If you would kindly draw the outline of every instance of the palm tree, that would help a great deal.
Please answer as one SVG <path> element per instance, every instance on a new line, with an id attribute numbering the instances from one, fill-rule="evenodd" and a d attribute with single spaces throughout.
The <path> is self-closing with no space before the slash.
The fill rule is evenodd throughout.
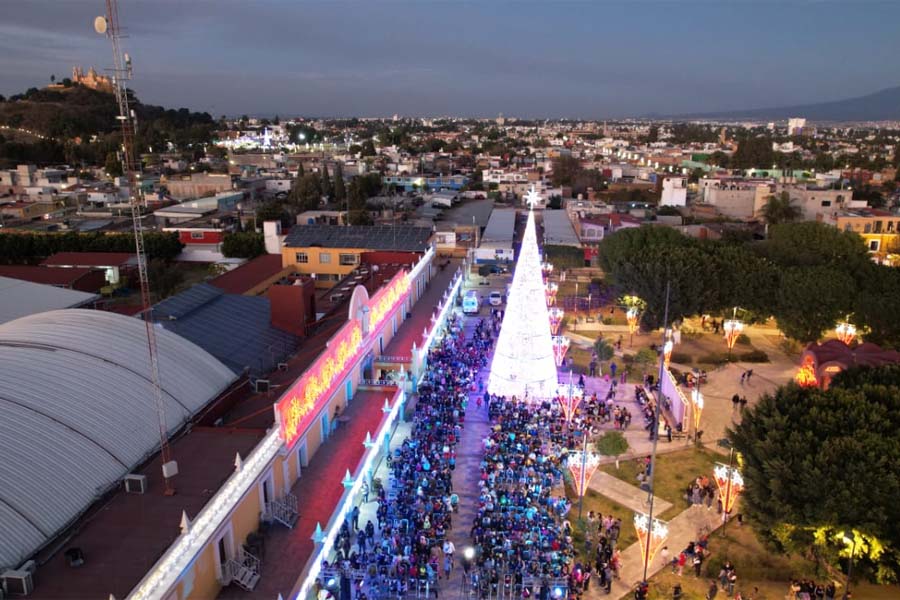
<path id="1" fill-rule="evenodd" d="M 769 196 L 766 203 L 760 211 L 760 214 L 767 224 L 773 225 L 776 224 L 795 221 L 801 217 L 802 213 L 801 209 L 793 204 L 788 192 L 783 191 L 779 194 Z"/>

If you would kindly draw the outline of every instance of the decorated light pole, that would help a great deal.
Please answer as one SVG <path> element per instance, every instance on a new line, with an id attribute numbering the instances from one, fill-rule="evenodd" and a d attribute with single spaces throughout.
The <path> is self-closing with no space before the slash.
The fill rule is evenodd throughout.
<path id="1" fill-rule="evenodd" d="M 572 373 L 570 370 L 570 378 L 568 384 L 561 384 L 557 390 L 557 400 L 567 424 L 570 424 L 581 401 L 584 393 L 582 389 L 573 384 Z"/>
<path id="2" fill-rule="evenodd" d="M 674 344 L 672 337 L 672 329 L 668 327 L 665 331 L 665 342 L 663 347 L 664 363 L 664 367 L 668 369 L 671 357 Z"/>
<path id="3" fill-rule="evenodd" d="M 549 307 L 555 305 L 558 291 L 558 284 L 551 282 L 547 282 L 545 289 L 545 293 L 547 305 Z"/>
<path id="4" fill-rule="evenodd" d="M 553 270 L 553 265 L 545 260 L 541 265 L 542 275 L 545 281 L 549 280 Z"/>
<path id="5" fill-rule="evenodd" d="M 630 307 L 626 313 L 626 317 L 628 325 L 630 336 L 630 347 L 634 346 L 633 345 L 633 337 L 635 332 L 637 331 L 639 319 L 639 310 L 635 307 Z"/>
<path id="6" fill-rule="evenodd" d="M 738 338 L 742 332 L 744 327 L 744 323 L 736 318 L 736 312 L 737 308 L 735 306 L 732 319 L 724 321 L 723 328 L 728 349 L 728 355 L 730 359 L 732 350 Z"/>
<path id="7" fill-rule="evenodd" d="M 734 448 L 729 440 L 721 440 L 720 445 L 729 447 L 730 451 L 729 460 L 729 464 L 717 463 L 714 467 L 714 477 L 718 488 L 723 509 L 723 537 L 725 534 L 725 525 L 727 525 L 729 515 L 739 494 L 744 490 L 744 481 L 739 469 L 733 465 L 734 455 Z"/>
<path id="8" fill-rule="evenodd" d="M 650 564 L 658 551 L 662 546 L 667 538 L 668 534 L 668 524 L 658 519 L 651 519 L 647 514 L 640 512 L 635 512 L 634 517 L 634 525 L 640 545 L 644 569 L 644 581 L 646 581 L 646 575 Z"/>
<path id="9" fill-rule="evenodd" d="M 593 452 L 587 451 L 588 437 L 588 432 L 583 430 L 583 449 L 579 451 L 575 451 L 569 452 L 567 460 L 567 467 L 573 479 L 573 485 L 579 498 L 579 519 L 582 515 L 583 503 L 583 498 L 586 491 L 587 485 L 599 466 L 600 460 L 600 456 Z"/>
<path id="10" fill-rule="evenodd" d="M 559 367 L 563 365 L 563 361 L 571 343 L 567 337 L 560 335 L 556 335 L 552 337 L 554 358 L 556 362 L 556 366 Z"/>
<path id="11" fill-rule="evenodd" d="M 691 408 L 694 427 L 694 438 L 696 442 L 699 442 L 699 428 L 701 416 L 704 406 L 704 398 L 698 386 L 695 386 L 691 391 L 690 397 L 691 401 Z"/>
<path id="12" fill-rule="evenodd" d="M 855 326 L 847 321 L 838 323 L 835 329 L 836 334 L 838 339 L 848 346 L 856 336 L 857 331 Z"/>
<path id="13" fill-rule="evenodd" d="M 550 322 L 551 331 L 552 335 L 557 335 L 563 318 L 565 313 L 564 309 L 557 307 L 551 307 L 548 311 Z"/>

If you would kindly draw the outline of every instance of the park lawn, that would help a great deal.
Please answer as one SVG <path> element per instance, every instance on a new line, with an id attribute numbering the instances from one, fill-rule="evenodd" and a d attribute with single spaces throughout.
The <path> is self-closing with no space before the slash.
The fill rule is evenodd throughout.
<path id="1" fill-rule="evenodd" d="M 730 560 L 735 566 L 738 578 L 736 589 L 745 599 L 751 596 L 756 600 L 781 600 L 786 597 L 791 579 L 807 578 L 824 583 L 830 579 L 825 572 L 816 573 L 816 563 L 798 555 L 783 555 L 770 552 L 758 538 L 752 526 L 746 524 L 740 528 L 733 522 L 728 525 L 724 538 L 721 529 L 711 533 L 709 547 L 712 554 L 706 562 L 700 578 L 696 578 L 691 569 L 686 568 L 682 577 L 672 574 L 671 569 L 665 568 L 650 579 L 650 600 L 670 599 L 675 582 L 681 583 L 685 600 L 699 600 L 704 598 L 711 578 L 715 578 L 725 560 Z M 869 584 L 854 583 L 852 590 L 854 598 L 866 600 L 886 600 L 900 598 L 900 589 L 896 586 L 877 586 Z M 682 548 L 670 548 L 670 555 L 675 557 Z M 759 594 L 752 594 L 754 586 L 759 588 Z M 724 596 L 724 590 L 720 590 L 719 597 Z M 843 586 L 843 577 L 839 581 Z"/>
<path id="2" fill-rule="evenodd" d="M 714 463 L 723 461 L 723 456 L 703 448 L 687 447 L 685 450 L 656 455 L 656 474 L 654 478 L 655 496 L 673 504 L 672 508 L 659 515 L 664 519 L 672 518 L 689 507 L 684 496 L 688 485 L 699 475 L 705 474 L 712 479 Z M 643 471 L 643 459 L 621 461 L 619 469 L 612 463 L 599 466 L 601 470 L 632 485 L 638 485 L 637 474 Z M 676 440 L 672 444 L 683 444 L 683 442 Z M 661 440 L 661 444 L 667 443 Z"/>
<path id="3" fill-rule="evenodd" d="M 621 548 L 626 548 L 637 541 L 637 538 L 633 523 L 633 512 L 617 503 L 589 489 L 585 495 L 583 503 L 583 518 L 579 520 L 578 515 L 578 496 L 567 481 L 566 486 L 566 495 L 572 503 L 572 508 L 568 514 L 568 517 L 573 529 L 573 539 L 578 556 L 583 560 L 593 562 L 593 545 L 591 551 L 586 550 L 584 530 L 587 520 L 587 514 L 592 510 L 595 514 L 610 515 L 623 519 L 617 546 Z"/>

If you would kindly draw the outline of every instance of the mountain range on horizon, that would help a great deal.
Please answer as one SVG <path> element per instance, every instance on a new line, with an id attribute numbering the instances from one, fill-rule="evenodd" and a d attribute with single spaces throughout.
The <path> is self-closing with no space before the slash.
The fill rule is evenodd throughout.
<path id="1" fill-rule="evenodd" d="M 812 121 L 852 122 L 869 121 L 900 121 L 900 86 L 894 86 L 865 95 L 840 100 L 778 107 L 704 112 L 674 115 L 669 118 L 694 119 L 704 118 L 723 119 L 785 120 L 794 117 L 802 117 Z"/>

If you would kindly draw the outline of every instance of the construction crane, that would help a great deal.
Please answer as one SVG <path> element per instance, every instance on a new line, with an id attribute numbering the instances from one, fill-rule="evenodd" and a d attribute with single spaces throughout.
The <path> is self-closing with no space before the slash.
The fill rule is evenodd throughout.
<path id="1" fill-rule="evenodd" d="M 130 107 L 126 82 L 132 79 L 132 58 L 121 50 L 122 33 L 119 25 L 117 0 L 106 0 L 106 14 L 95 19 L 94 26 L 96 32 L 107 37 L 111 42 L 113 53 L 112 83 L 119 111 L 117 118 L 121 127 L 122 143 L 120 155 L 124 174 L 127 178 L 140 285 L 142 308 L 142 317 L 145 324 L 151 382 L 154 394 L 158 421 L 165 496 L 174 495 L 175 489 L 171 480 L 178 473 L 177 463 L 172 458 L 167 436 L 166 413 L 160 383 L 158 349 L 152 315 L 152 308 L 143 230 L 143 204 L 140 191 L 140 164 L 135 158 L 134 141 L 136 114 Z"/>

